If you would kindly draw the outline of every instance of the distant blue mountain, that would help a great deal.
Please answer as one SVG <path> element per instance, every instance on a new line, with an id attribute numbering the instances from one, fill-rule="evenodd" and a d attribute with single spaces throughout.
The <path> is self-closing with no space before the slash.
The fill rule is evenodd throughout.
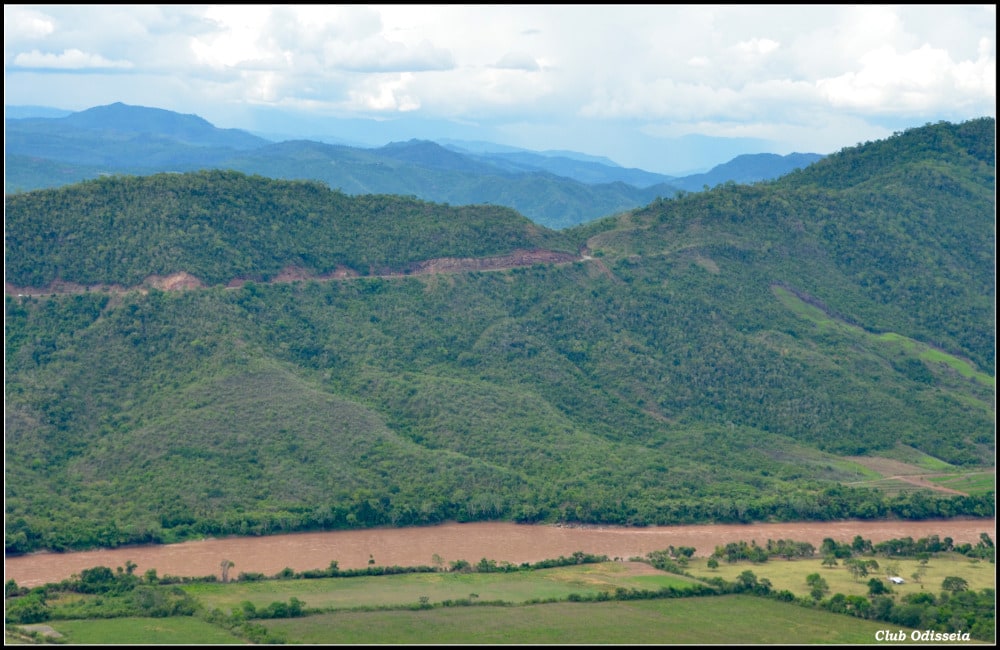
<path id="1" fill-rule="evenodd" d="M 239 129 L 219 129 L 203 118 L 160 109 L 117 103 L 50 118 L 36 115 L 46 110 L 23 108 L 28 117 L 14 119 L 18 107 L 8 107 L 5 122 L 6 192 L 55 187 L 108 174 L 137 174 L 205 169 L 228 169 L 275 178 L 319 180 L 348 194 L 401 194 L 454 205 L 491 203 L 511 207 L 540 224 L 552 228 L 563 228 L 649 204 L 656 198 L 669 198 L 681 190 L 695 191 L 729 181 L 750 182 L 775 178 L 822 157 L 815 154 L 794 154 L 784 157 L 771 154 L 745 155 L 703 174 L 680 178 L 620 166 L 610 160 L 566 151 L 536 152 L 484 142 L 450 141 L 445 145 L 420 139 L 392 142 L 379 148 L 364 148 L 306 140 L 275 142 Z"/>
<path id="2" fill-rule="evenodd" d="M 236 149 L 253 149 L 271 143 L 267 140 L 238 129 L 219 129 L 199 116 L 172 112 L 163 109 L 132 106 L 121 103 L 96 107 L 62 117 L 63 124 L 77 129 L 97 131 L 102 130 L 124 133 L 147 134 L 169 138 L 187 144 L 209 147 L 226 147 Z"/>
<path id="3" fill-rule="evenodd" d="M 488 162 L 480 162 L 476 157 L 465 155 L 444 147 L 437 143 L 429 141 L 412 139 L 406 142 L 394 142 L 372 151 L 377 154 L 401 161 L 433 169 L 459 171 L 482 174 L 497 174 L 500 170 L 494 165 Z"/>
<path id="4" fill-rule="evenodd" d="M 16 119 L 36 117 L 51 118 L 65 117 L 73 112 L 68 110 L 50 107 L 38 106 L 4 106 L 4 118 Z"/>
<path id="5" fill-rule="evenodd" d="M 793 153 L 785 156 L 769 153 L 741 155 L 726 163 L 716 166 L 708 172 L 670 179 L 671 184 L 687 191 L 700 191 L 706 186 L 710 188 L 728 182 L 746 184 L 773 179 L 809 165 L 823 158 L 821 154 L 807 153 Z"/>

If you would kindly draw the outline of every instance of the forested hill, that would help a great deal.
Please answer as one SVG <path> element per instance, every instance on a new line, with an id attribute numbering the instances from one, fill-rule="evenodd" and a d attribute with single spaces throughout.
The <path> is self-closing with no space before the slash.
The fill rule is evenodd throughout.
<path id="1" fill-rule="evenodd" d="M 940 123 L 906 131 L 891 138 L 846 149 L 775 181 L 751 186 L 727 184 L 703 195 L 690 195 L 681 200 L 656 202 L 625 217 L 590 225 L 590 230 L 612 229 L 596 241 L 619 254 L 664 254 L 686 249 L 729 248 L 759 271 L 767 270 L 774 282 L 787 283 L 817 298 L 838 317 L 876 332 L 898 331 L 973 359 L 991 374 L 995 367 L 995 119 L 983 118 L 959 124 Z"/>
<path id="2" fill-rule="evenodd" d="M 149 277 L 186 273 L 205 284 L 225 284 L 237 279 L 267 281 L 290 267 L 310 275 L 326 275 L 336 272 L 365 275 L 405 271 L 415 263 L 440 257 L 489 257 L 534 248 L 576 253 L 569 237 L 540 227 L 508 208 L 493 206 L 447 207 L 410 198 L 382 195 L 349 196 L 317 182 L 274 180 L 232 172 L 208 171 L 185 174 L 161 174 L 144 177 L 111 177 L 60 188 L 13 195 L 6 198 L 7 283 L 19 287 L 46 287 L 56 282 L 86 285 L 139 285 Z"/>
<path id="3" fill-rule="evenodd" d="M 389 196 L 348 197 L 315 184 L 276 181 L 228 172 L 109 179 L 7 197 L 7 283 L 43 287 L 56 280 L 80 285 L 78 293 L 6 296 L 6 549 L 11 553 L 226 535 L 494 519 L 634 525 L 811 519 L 995 515 L 995 120 L 934 124 L 848 149 L 776 182 L 719 186 L 555 233 L 506 209 L 487 206 L 458 208 Z M 428 260 L 494 257 L 529 250 L 555 251 L 576 261 L 485 272 L 406 274 Z M 102 291 L 105 285 L 137 286 L 150 276 L 181 271 L 197 276 L 205 286 L 197 291 Z M 951 492 L 913 489 L 879 468 L 904 463 L 953 479 Z M 302 281 L 269 283 L 290 266 L 304 270 Z M 228 287 L 234 278 L 259 280 Z"/>

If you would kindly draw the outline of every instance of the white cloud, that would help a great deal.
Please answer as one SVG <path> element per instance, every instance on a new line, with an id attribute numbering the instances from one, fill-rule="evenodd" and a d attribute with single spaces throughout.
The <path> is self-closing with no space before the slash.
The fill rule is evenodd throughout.
<path id="1" fill-rule="evenodd" d="M 776 50 L 780 47 L 780 43 L 770 39 L 764 38 L 755 38 L 750 40 L 737 43 L 734 49 L 739 53 L 753 55 L 766 55 Z"/>
<path id="2" fill-rule="evenodd" d="M 43 53 L 37 50 L 26 53 L 21 53 L 14 57 L 14 65 L 23 68 L 73 70 L 100 69 L 129 69 L 134 67 L 132 63 L 125 61 L 111 61 L 98 54 L 85 53 L 77 49 L 70 49 L 58 54 Z"/>
<path id="3" fill-rule="evenodd" d="M 19 7 L 12 7 L 5 5 L 4 12 L 4 23 L 5 41 L 18 40 L 33 40 L 45 37 L 53 33 L 55 29 L 55 24 L 49 16 L 43 13 Z"/>
<path id="4" fill-rule="evenodd" d="M 536 71 L 540 69 L 538 62 L 529 54 L 522 52 L 508 52 L 496 63 L 494 67 L 504 69 L 530 71 Z"/>
<path id="5" fill-rule="evenodd" d="M 327 44 L 324 49 L 325 60 L 327 64 L 342 70 L 357 72 L 411 72 L 445 70 L 454 67 L 454 62 L 450 53 L 425 41 L 413 46 L 409 46 L 379 38 L 372 38 L 364 41 L 347 43 L 335 42 Z"/>
<path id="6" fill-rule="evenodd" d="M 572 136 L 584 139 L 577 149 L 590 153 L 587 142 L 600 142 L 614 158 L 613 146 L 628 134 L 654 148 L 661 133 L 690 133 L 689 128 L 705 128 L 726 137 L 805 138 L 812 132 L 833 143 L 837 132 L 846 147 L 880 132 L 942 119 L 953 120 L 995 114 L 995 6 L 989 5 L 327 5 L 101 5 L 5 6 L 5 103 L 47 105 L 77 110 L 120 100 L 212 116 L 220 126 L 241 126 L 224 120 L 247 114 L 246 107 L 266 105 L 382 119 L 398 114 L 489 126 L 504 133 L 536 137 L 571 120 L 575 127 L 560 130 L 561 146 Z"/>
<path id="7" fill-rule="evenodd" d="M 917 49 L 903 53 L 898 52 L 891 46 L 884 46 L 866 53 L 860 58 L 858 68 L 833 78 L 817 80 L 816 86 L 820 93 L 832 106 L 879 113 L 917 113 L 945 109 L 966 103 L 986 102 L 995 98 L 995 57 L 988 46 L 982 46 L 978 60 L 954 62 L 947 51 L 924 45 Z"/>
<path id="8" fill-rule="evenodd" d="M 341 107 L 345 109 L 355 111 L 374 111 L 382 113 L 391 112 L 410 112 L 419 109 L 421 105 L 419 99 L 409 88 L 413 80 L 412 74 L 405 73 L 400 75 L 387 75 L 367 78 L 363 86 L 349 92 L 349 99 Z"/>

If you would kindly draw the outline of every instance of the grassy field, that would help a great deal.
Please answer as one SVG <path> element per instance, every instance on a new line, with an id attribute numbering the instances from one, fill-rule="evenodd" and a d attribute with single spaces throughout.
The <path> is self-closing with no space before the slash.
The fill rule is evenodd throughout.
<path id="1" fill-rule="evenodd" d="M 469 599 L 480 602 L 524 603 L 533 600 L 566 599 L 571 594 L 590 595 L 619 588 L 656 590 L 668 586 L 683 588 L 693 583 L 691 579 L 659 572 L 651 572 L 646 564 L 606 562 L 524 572 L 500 573 L 420 573 L 396 575 L 251 582 L 247 583 L 184 585 L 184 589 L 210 609 L 215 608 L 227 612 L 248 600 L 258 608 L 265 607 L 275 601 L 286 602 L 293 596 L 304 602 L 306 608 L 323 610 L 418 605 L 424 596 L 430 604 L 451 600 Z"/>
<path id="2" fill-rule="evenodd" d="M 978 494 L 996 490 L 996 481 L 995 472 L 990 472 L 977 472 L 965 474 L 956 474 L 938 477 L 929 477 L 930 480 L 944 487 L 960 491 L 969 494 Z"/>
<path id="3" fill-rule="evenodd" d="M 138 645 L 142 644 L 171 645 L 190 645 L 241 644 L 246 642 L 223 629 L 194 617 L 171 617 L 167 618 L 114 618 L 110 619 L 53 621 L 46 624 L 62 636 L 53 639 L 60 643 L 79 645 Z"/>
<path id="4" fill-rule="evenodd" d="M 879 456 L 849 457 L 850 461 L 865 468 L 868 473 L 868 478 L 850 483 L 855 486 L 877 488 L 889 494 L 895 494 L 938 486 L 968 494 L 984 494 L 995 490 L 995 469 L 989 469 L 956 467 L 904 445 L 899 445 L 894 449 L 882 451 Z"/>
<path id="5" fill-rule="evenodd" d="M 892 586 L 894 600 L 925 591 L 937 595 L 946 576 L 964 577 L 970 589 L 995 588 L 995 565 L 954 554 L 940 554 L 921 566 L 918 560 L 876 558 L 881 568 L 861 580 L 853 578 L 842 562 L 834 567 L 823 567 L 820 558 L 720 564 L 715 570 L 707 567 L 707 558 L 691 558 L 687 570 L 694 579 L 661 572 L 642 562 L 607 562 L 510 573 L 427 573 L 341 578 L 268 580 L 250 582 L 186 584 L 180 587 L 209 610 L 231 614 L 248 601 L 260 610 L 276 602 L 300 601 L 309 615 L 293 618 L 257 619 L 253 623 L 266 629 L 271 642 L 310 644 L 873 644 L 877 630 L 900 630 L 898 626 L 748 595 L 575 602 L 574 593 L 584 599 L 619 589 L 653 590 L 694 584 L 698 578 L 720 577 L 732 582 L 747 569 L 770 581 L 774 590 L 787 590 L 800 597 L 810 593 L 805 576 L 818 572 L 829 585 L 828 597 L 836 593 L 867 596 L 870 576 L 884 577 L 891 564 L 907 583 Z M 51 620 L 45 623 L 62 637 L 55 641 L 74 644 L 130 645 L 145 644 L 232 644 L 246 641 L 197 617 Z M 65 601 L 97 599 L 101 596 L 72 594 Z M 919 583 L 911 577 L 920 567 L 925 571 Z M 25 641 L 8 635 L 8 644 Z"/>
<path id="6" fill-rule="evenodd" d="M 765 563 L 755 564 L 748 562 L 727 563 L 721 560 L 717 569 L 708 569 L 707 558 L 695 558 L 690 561 L 687 571 L 693 576 L 706 578 L 717 576 L 731 582 L 744 571 L 751 570 L 759 579 L 764 578 L 770 580 L 774 590 L 787 590 L 798 596 L 808 596 L 810 589 L 806 582 L 806 576 L 816 572 L 825 579 L 830 588 L 829 595 L 837 594 L 868 596 L 868 582 L 873 577 L 886 578 L 886 568 L 893 564 L 898 565 L 899 570 L 897 575 L 906 581 L 901 585 L 892 585 L 892 590 L 897 599 L 911 593 L 929 592 L 936 595 L 941 591 L 941 584 L 945 577 L 956 576 L 964 578 L 971 590 L 995 589 L 996 583 L 995 565 L 985 562 L 978 562 L 957 554 L 943 554 L 930 558 L 924 568 L 926 572 L 918 583 L 912 576 L 921 566 L 917 559 L 891 560 L 883 557 L 863 558 L 877 560 L 880 569 L 863 578 L 856 580 L 840 560 L 835 568 L 822 566 L 820 558 L 789 560 L 773 559 Z"/>
<path id="7" fill-rule="evenodd" d="M 291 643 L 332 644 L 734 644 L 874 644 L 876 632 L 887 625 L 749 596 L 727 596 L 643 601 L 580 603 L 555 603 L 514 607 L 482 606 L 387 612 L 343 612 L 292 620 L 272 620 L 263 623 Z"/>

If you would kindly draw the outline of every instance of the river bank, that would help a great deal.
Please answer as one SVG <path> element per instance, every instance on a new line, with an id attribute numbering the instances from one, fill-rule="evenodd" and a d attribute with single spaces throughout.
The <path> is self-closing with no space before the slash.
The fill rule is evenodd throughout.
<path id="1" fill-rule="evenodd" d="M 474 564 L 483 558 L 517 564 L 556 558 L 578 552 L 627 559 L 670 547 L 693 546 L 698 556 L 710 555 L 718 545 L 741 541 L 765 544 L 770 538 L 809 542 L 818 548 L 826 537 L 849 543 L 857 534 L 874 543 L 900 538 L 949 537 L 957 544 L 978 542 L 983 531 L 996 540 L 996 519 L 951 519 L 920 521 L 856 521 L 667 526 L 642 528 L 529 525 L 502 522 L 452 523 L 429 527 L 296 533 L 262 537 L 235 537 L 192 541 L 177 544 L 139 546 L 65 553 L 37 553 L 5 559 L 5 581 L 15 580 L 18 585 L 31 587 L 62 580 L 93 566 L 124 567 L 131 560 L 138 575 L 154 568 L 160 576 L 219 576 L 222 560 L 233 562 L 230 577 L 242 572 L 274 575 L 286 567 L 299 571 L 326 568 L 334 559 L 342 569 L 364 568 L 371 563 L 381 566 L 432 566 L 464 560 Z"/>

